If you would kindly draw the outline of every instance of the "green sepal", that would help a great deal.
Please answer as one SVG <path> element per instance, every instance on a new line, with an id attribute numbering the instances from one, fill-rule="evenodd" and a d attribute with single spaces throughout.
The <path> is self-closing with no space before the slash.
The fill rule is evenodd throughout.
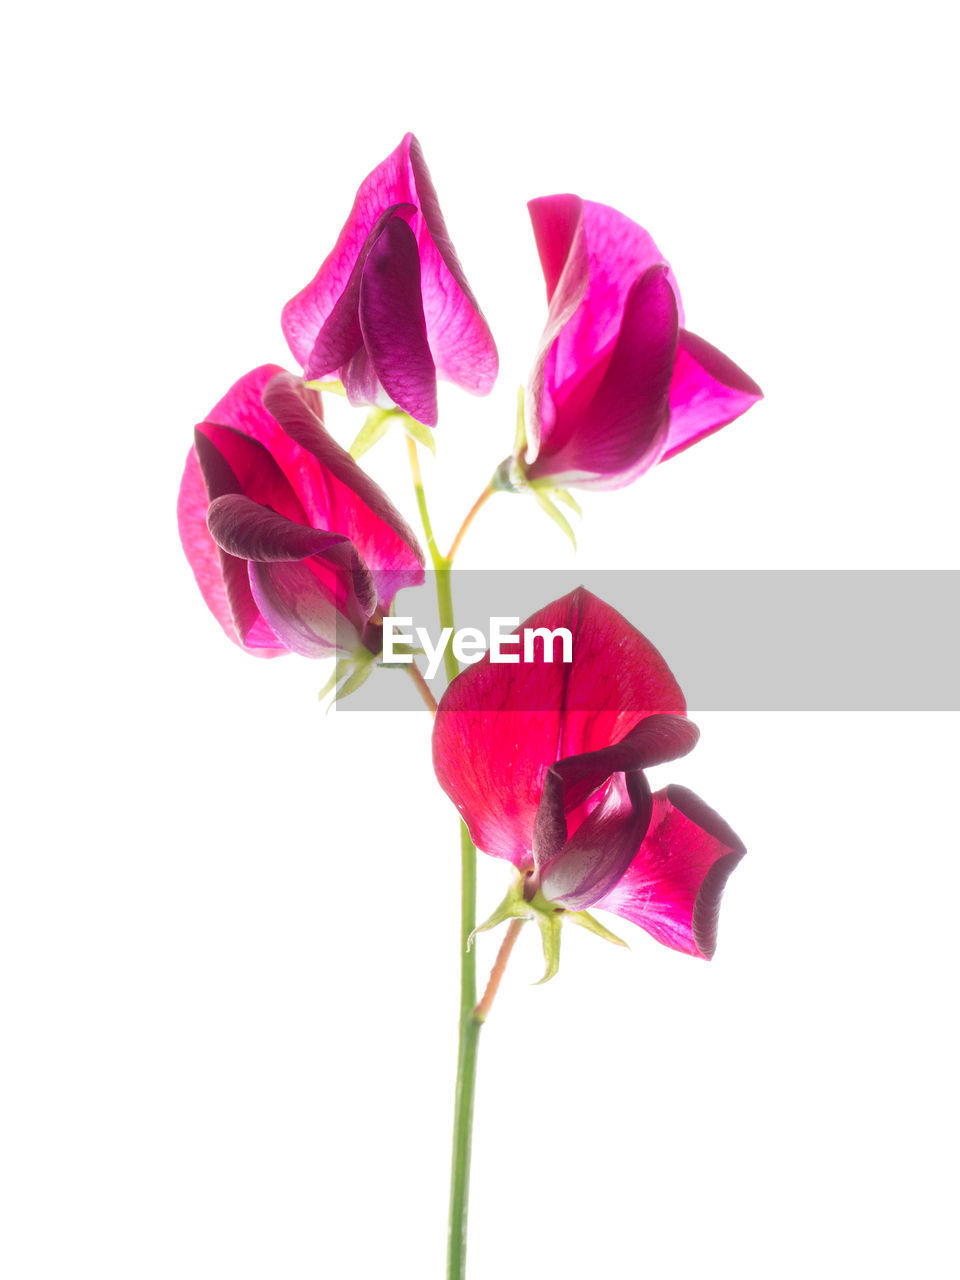
<path id="1" fill-rule="evenodd" d="M 476 934 L 488 931 L 510 919 L 534 919 L 540 929 L 545 966 L 544 974 L 535 985 L 540 985 L 556 975 L 559 967 L 560 941 L 563 918 L 566 914 L 565 910 L 547 901 L 539 891 L 528 901 L 524 894 L 526 876 L 519 873 L 510 886 L 504 898 L 489 918 L 475 928 L 468 941 L 468 949 L 472 944 Z"/>
<path id="2" fill-rule="evenodd" d="M 394 653 L 401 655 L 410 655 L 411 659 L 415 655 L 425 655 L 425 650 L 421 647 L 415 647 L 404 644 L 394 644 Z M 388 662 L 378 659 L 376 665 L 381 668 L 387 670 L 404 670 L 412 664 L 404 662 Z"/>
<path id="3" fill-rule="evenodd" d="M 525 388 L 521 385 L 518 390 L 517 401 L 517 409 L 514 444 L 513 449 L 513 456 L 519 458 L 526 449 L 527 445 L 527 437 L 525 421 Z"/>
<path id="4" fill-rule="evenodd" d="M 395 415 L 392 410 L 374 409 L 368 416 L 359 432 L 350 446 L 349 452 L 354 461 L 358 460 L 384 436 L 388 430 Z"/>
<path id="5" fill-rule="evenodd" d="M 629 944 L 611 931 L 587 912 L 581 911 L 579 912 L 568 912 L 567 917 L 570 922 L 579 926 L 599 937 L 616 945 L 629 949 Z"/>
<path id="6" fill-rule="evenodd" d="M 538 911 L 536 917 L 540 929 L 545 968 L 544 975 L 533 985 L 542 985 L 555 976 L 559 969 L 561 932 L 564 918 L 568 913 L 561 908 L 552 907 L 549 911 Z"/>
<path id="7" fill-rule="evenodd" d="M 549 493 L 557 494 L 557 490 L 542 490 L 531 484 L 531 491 L 541 509 L 554 521 L 570 540 L 575 551 L 577 547 L 575 534 L 569 522 L 547 494 Z"/>
<path id="8" fill-rule="evenodd" d="M 470 949 L 477 934 L 491 930 L 507 920 L 513 918 L 531 919 L 534 913 L 531 904 L 525 900 L 523 895 L 524 877 L 519 875 L 511 884 L 504 898 L 488 919 L 475 928 L 468 939 L 467 948 Z"/>
<path id="9" fill-rule="evenodd" d="M 559 969 L 562 927 L 566 920 L 583 928 L 604 940 L 623 947 L 628 947 L 627 943 L 609 930 L 586 911 L 571 912 L 546 899 L 539 889 L 529 900 L 524 893 L 528 876 L 518 872 L 503 899 L 491 915 L 473 931 L 468 940 L 468 950 L 472 945 L 476 935 L 493 929 L 506 921 L 514 918 L 535 920 L 540 930 L 545 967 L 544 973 L 535 985 L 541 985 L 555 976 Z"/>
<path id="10" fill-rule="evenodd" d="M 511 455 L 503 460 L 496 470 L 491 478 L 490 484 L 493 489 L 499 492 L 519 493 L 525 490 L 527 486 L 522 469 L 516 458 Z"/>
<path id="11" fill-rule="evenodd" d="M 361 648 L 355 654 L 339 657 L 335 664 L 333 672 L 327 682 L 319 692 L 318 697 L 321 701 L 332 692 L 333 696 L 326 709 L 327 715 L 335 703 L 359 689 L 369 677 L 375 665 L 374 655 Z"/>
<path id="12" fill-rule="evenodd" d="M 413 418 L 408 413 L 399 413 L 405 431 L 413 440 L 428 449 L 432 455 L 436 456 L 436 444 L 433 431 L 424 424 Z"/>
<path id="13" fill-rule="evenodd" d="M 568 490 L 560 488 L 556 488 L 551 491 L 553 497 L 573 510 L 578 516 L 582 517 L 583 513 L 581 507 Z"/>
<path id="14" fill-rule="evenodd" d="M 345 397 L 346 393 L 344 386 L 340 380 L 311 380 L 304 383 L 307 388 L 321 392 L 325 392 Z"/>
<path id="15" fill-rule="evenodd" d="M 321 702 L 342 680 L 346 678 L 352 666 L 350 658 L 341 657 L 336 660 L 332 673 L 327 681 L 318 693 L 318 698 Z"/>
<path id="16" fill-rule="evenodd" d="M 373 670 L 373 662 L 362 659 L 355 667 L 344 683 L 337 688 L 334 694 L 333 703 L 341 700 L 357 690 L 366 682 Z"/>

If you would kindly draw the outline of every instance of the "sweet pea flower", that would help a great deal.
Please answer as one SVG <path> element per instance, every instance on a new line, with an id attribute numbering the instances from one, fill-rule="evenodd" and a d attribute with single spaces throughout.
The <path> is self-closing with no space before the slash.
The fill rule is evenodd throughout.
<path id="1" fill-rule="evenodd" d="M 241 377 L 197 427 L 180 488 L 177 516 L 182 543 L 205 601 L 230 639 L 250 653 L 269 658 L 289 651 L 309 657 L 379 652 L 379 620 L 400 588 L 424 581 L 423 554 L 412 532 L 386 496 L 324 429 L 320 396 L 277 365 L 264 365 Z"/>
<path id="2" fill-rule="evenodd" d="M 699 734 L 687 717 L 684 696 L 657 649 L 610 606 L 581 587 L 534 614 L 519 630 L 568 628 L 572 636 L 572 663 L 547 660 L 547 650 L 534 639 L 533 662 L 491 663 L 489 654 L 454 679 L 439 704 L 433 736 L 434 767 L 441 786 L 456 804 L 478 848 L 512 863 L 522 875 L 524 903 L 540 902 L 546 915 L 598 908 L 631 920 L 670 948 L 709 960 L 715 951 L 719 902 L 726 881 L 745 849 L 726 823 L 689 790 L 674 785 L 652 793 L 644 771 L 690 752 Z M 520 901 L 490 922 L 529 912 Z"/>
<path id="3" fill-rule="evenodd" d="M 437 425 L 437 377 L 448 380 L 475 394 L 487 394 L 495 382 L 499 362 L 493 338 L 468 284 L 447 231 L 419 142 L 409 132 L 397 148 L 361 183 L 350 214 L 333 249 L 311 282 L 285 306 L 282 317 L 283 333 L 306 378 L 313 380 L 337 373 L 352 404 L 396 405 L 424 424 Z"/>
<path id="4" fill-rule="evenodd" d="M 529 383 L 526 404 L 526 449 L 519 441 L 515 465 L 528 480 L 594 489 L 619 488 L 740 416 L 763 395 L 756 383 L 723 353 L 684 327 L 680 296 L 674 275 L 647 231 L 616 210 L 569 194 L 537 198 L 528 204 L 546 284 L 550 310 Z"/>

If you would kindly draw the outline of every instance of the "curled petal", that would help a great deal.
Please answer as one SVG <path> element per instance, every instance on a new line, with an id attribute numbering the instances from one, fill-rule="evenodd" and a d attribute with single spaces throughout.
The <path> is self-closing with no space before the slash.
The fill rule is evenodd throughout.
<path id="1" fill-rule="evenodd" d="M 559 421 L 559 401 L 564 395 L 585 409 L 601 383 L 614 351 L 631 288 L 648 269 L 662 263 L 679 310 L 679 292 L 675 279 L 652 238 L 643 228 L 613 208 L 567 194 L 536 199 L 528 204 L 550 301 L 547 323 L 530 379 L 527 406 L 528 446 L 526 462 L 533 465 L 541 449 L 555 453 L 568 437 L 569 426 Z"/>
<path id="2" fill-rule="evenodd" d="M 666 460 L 739 417 L 763 396 L 761 389 L 743 370 L 711 344 L 687 330 L 681 330 L 677 357 L 670 388 L 670 424 L 666 447 L 661 460 Z"/>
<path id="3" fill-rule="evenodd" d="M 361 629 L 376 607 L 377 599 L 372 577 L 351 542 L 341 535 L 299 525 L 241 495 L 231 494 L 214 499 L 208 511 L 208 526 L 219 548 L 246 567 L 253 601 L 271 629 L 290 650 L 305 656 L 323 656 L 337 648 L 351 653 L 358 646 Z"/>
<path id="4" fill-rule="evenodd" d="M 617 884 L 632 861 L 648 827 L 652 811 L 652 796 L 644 774 L 638 772 L 613 774 L 600 802 L 589 814 L 573 835 L 556 853 L 543 872 L 540 884 L 544 897 L 575 912 L 592 906 Z"/>
<path id="5" fill-rule="evenodd" d="M 622 739 L 608 747 L 561 759 L 547 770 L 534 829 L 534 854 L 537 867 L 543 872 L 559 857 L 569 833 L 578 829 L 589 812 L 582 809 L 594 793 L 616 774 L 631 774 L 677 759 L 692 750 L 699 737 L 699 730 L 694 723 L 682 716 L 654 714 L 645 717 Z"/>
<path id="6" fill-rule="evenodd" d="M 746 851 L 742 843 L 728 825 L 698 797 L 684 787 L 671 786 L 653 796 L 653 811 L 645 838 L 619 882 L 593 905 L 630 919 L 668 947 L 709 960 L 715 952 L 720 899 L 727 879 Z"/>
<path id="7" fill-rule="evenodd" d="M 516 633 L 524 640 L 530 634 L 534 662 L 491 663 L 489 655 L 464 670 L 443 695 L 436 718 L 433 739 L 434 768 L 441 785 L 459 809 L 477 845 L 490 854 L 510 860 L 518 867 L 533 866 L 534 823 L 549 768 L 563 758 L 601 750 L 620 742 L 643 718 L 656 714 L 685 715 L 684 697 L 658 651 L 614 609 L 582 588 L 534 613 Z M 546 646 L 536 633 L 565 627 L 571 634 L 572 662 L 546 661 Z"/>
<path id="8" fill-rule="evenodd" d="M 555 416 L 552 432 L 542 441 L 539 456 L 526 470 L 531 479 L 551 475 L 560 483 L 574 482 L 583 487 L 611 487 L 624 485 L 656 463 L 667 441 L 670 414 L 669 395 L 679 332 L 676 297 L 668 279 L 667 264 L 659 263 L 649 267 L 629 289 L 613 349 L 597 386 L 590 378 L 574 379 L 554 394 Z"/>

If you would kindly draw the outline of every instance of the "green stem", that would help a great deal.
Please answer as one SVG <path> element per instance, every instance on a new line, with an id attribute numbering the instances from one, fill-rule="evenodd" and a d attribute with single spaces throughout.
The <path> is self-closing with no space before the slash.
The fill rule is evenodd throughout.
<path id="1" fill-rule="evenodd" d="M 475 952 L 468 942 L 475 926 L 476 904 L 476 852 L 465 825 L 461 823 L 461 886 L 460 975 L 461 991 L 450 1193 L 447 1269 L 447 1280 L 464 1280 L 466 1273 L 466 1255 L 470 1168 L 478 1044 L 482 1022 L 475 1017 L 476 995 L 476 969 Z"/>
<path id="2" fill-rule="evenodd" d="M 466 1272 L 466 1242 L 470 1163 L 478 1045 L 481 1022 L 477 1017 L 476 952 L 469 944 L 476 925 L 476 851 L 465 824 L 460 824 L 461 857 L 461 915 L 459 939 L 460 971 L 459 1031 L 452 1156 L 448 1245 L 447 1280 L 464 1280 Z M 432 529 L 420 469 L 416 443 L 408 436 L 407 448 L 417 503 L 434 571 L 440 626 L 454 628 L 454 618 L 449 560 L 439 552 Z M 459 674 L 459 664 L 449 644 L 443 656 L 448 683 Z"/>

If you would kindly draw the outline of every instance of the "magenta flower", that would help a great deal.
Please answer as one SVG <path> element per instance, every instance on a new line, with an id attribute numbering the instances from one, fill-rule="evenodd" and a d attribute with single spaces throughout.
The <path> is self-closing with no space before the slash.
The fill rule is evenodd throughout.
<path id="1" fill-rule="evenodd" d="M 178 517 L 181 540 L 206 603 L 232 641 L 258 656 L 271 657 L 287 651 L 322 658 L 336 652 L 379 651 L 378 621 L 400 588 L 424 582 L 423 555 L 413 533 L 382 491 L 324 430 L 320 397 L 278 366 L 264 365 L 243 376 L 197 427 L 179 491 Z"/>
<path id="2" fill-rule="evenodd" d="M 432 427 L 437 423 L 437 377 L 446 379 L 478 395 L 490 392 L 499 366 L 495 344 L 465 277 L 448 234 L 419 143 L 409 132 L 397 148 L 361 183 L 350 214 L 334 248 L 311 282 L 284 307 L 281 325 L 291 350 L 310 380 L 338 374 L 352 404 L 395 405 Z"/>
<path id="3" fill-rule="evenodd" d="M 524 896 L 529 902 L 537 893 L 550 904 L 576 913 L 592 907 L 610 911 L 636 923 L 664 945 L 706 959 L 714 954 L 720 897 L 727 878 L 745 851 L 741 842 L 722 819 L 687 789 L 671 785 L 653 795 L 643 770 L 687 754 L 698 739 L 698 730 L 687 718 L 683 694 L 656 648 L 611 607 L 582 588 L 536 612 L 520 630 L 568 628 L 572 636 L 572 663 L 548 662 L 538 639 L 534 644 L 534 663 L 492 664 L 488 655 L 454 680 L 440 702 L 433 737 L 434 768 L 441 785 L 457 806 L 478 848 L 509 861 L 525 876 Z"/>
<path id="4" fill-rule="evenodd" d="M 741 415 L 763 395 L 756 383 L 721 352 L 684 327 L 678 287 L 669 267 L 646 230 L 614 209 L 568 194 L 531 200 L 529 208 L 547 288 L 549 312 L 527 393 L 527 448 L 516 460 L 530 480 L 551 480 L 562 486 L 617 489 Z"/>

